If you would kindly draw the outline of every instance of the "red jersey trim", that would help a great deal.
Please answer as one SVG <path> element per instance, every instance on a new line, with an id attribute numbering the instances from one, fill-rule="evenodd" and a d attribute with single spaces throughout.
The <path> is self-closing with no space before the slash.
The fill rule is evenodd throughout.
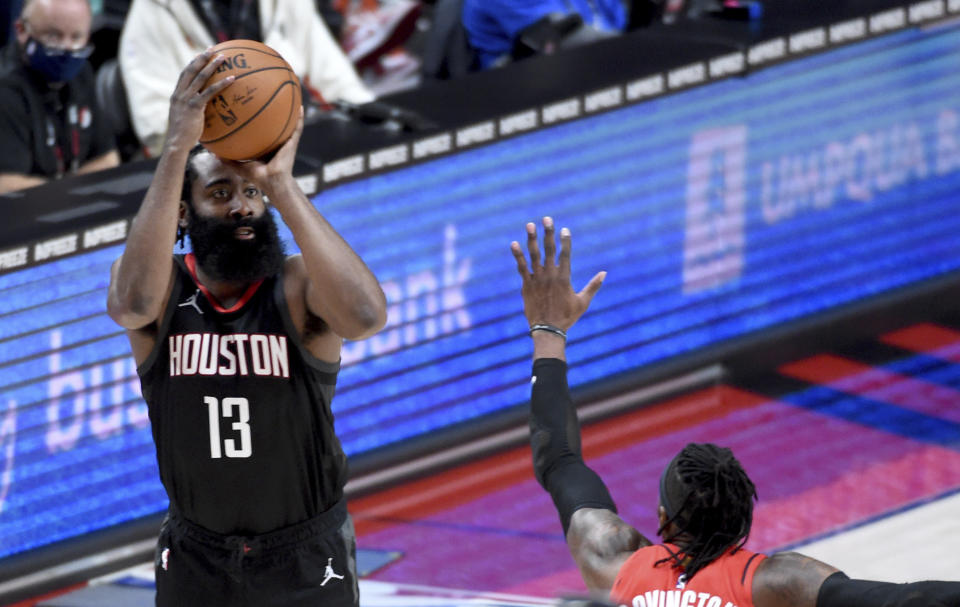
<path id="1" fill-rule="evenodd" d="M 235 304 L 229 308 L 224 308 L 204 285 L 199 280 L 196 270 L 196 259 L 192 252 L 184 256 L 185 264 L 188 270 L 197 286 L 204 295 L 213 308 L 220 313 L 229 313 L 234 312 L 240 309 L 251 299 L 263 282 L 263 279 L 253 282 Z"/>

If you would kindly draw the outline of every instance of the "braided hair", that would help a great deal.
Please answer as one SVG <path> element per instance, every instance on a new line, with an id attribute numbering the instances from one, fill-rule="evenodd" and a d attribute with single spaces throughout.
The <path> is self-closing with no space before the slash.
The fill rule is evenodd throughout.
<path id="1" fill-rule="evenodd" d="M 757 497 L 756 488 L 730 449 L 707 443 L 689 443 L 669 464 L 661 477 L 660 500 L 668 518 L 658 531 L 661 536 L 672 522 L 678 531 L 663 537 L 664 543 L 679 540 L 682 544 L 682 553 L 675 553 L 668 548 L 671 554 L 655 564 L 673 561 L 673 567 L 682 569 L 688 582 L 701 569 L 726 552 L 739 550 L 745 543 L 752 525 L 753 503 Z"/>

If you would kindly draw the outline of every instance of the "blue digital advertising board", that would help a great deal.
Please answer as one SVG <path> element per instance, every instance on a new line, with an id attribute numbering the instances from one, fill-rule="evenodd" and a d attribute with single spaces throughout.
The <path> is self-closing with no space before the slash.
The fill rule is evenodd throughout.
<path id="1" fill-rule="evenodd" d="M 538 130 L 473 149 L 330 187 L 314 203 L 378 275 L 389 301 L 389 325 L 373 338 L 345 345 L 335 409 L 338 432 L 349 455 L 363 454 L 526 403 L 531 352 L 509 241 L 524 239 L 524 224 L 549 214 L 573 231 L 573 281 L 578 289 L 599 269 L 609 274 L 589 313 L 570 331 L 569 352 L 573 387 L 624 373 L 960 269 L 960 29 L 945 27 L 906 30 L 712 84 Z M 0 559 L 165 509 L 146 410 L 126 338 L 104 313 L 110 265 L 123 248 L 114 246 L 0 275 Z"/>

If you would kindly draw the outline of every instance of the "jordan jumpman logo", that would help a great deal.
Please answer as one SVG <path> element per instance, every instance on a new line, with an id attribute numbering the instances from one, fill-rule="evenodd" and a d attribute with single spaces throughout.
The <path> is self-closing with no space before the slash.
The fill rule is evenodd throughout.
<path id="1" fill-rule="evenodd" d="M 203 314 L 202 310 L 197 303 L 197 299 L 200 294 L 200 290 L 198 288 L 195 293 L 190 297 L 186 300 L 179 304 L 178 303 L 178 307 L 193 306 L 199 314 Z"/>
<path id="2" fill-rule="evenodd" d="M 332 556 L 328 560 L 328 564 L 325 569 L 324 579 L 320 585 L 324 586 L 332 579 L 344 579 L 343 575 L 335 573 L 332 566 Z"/>

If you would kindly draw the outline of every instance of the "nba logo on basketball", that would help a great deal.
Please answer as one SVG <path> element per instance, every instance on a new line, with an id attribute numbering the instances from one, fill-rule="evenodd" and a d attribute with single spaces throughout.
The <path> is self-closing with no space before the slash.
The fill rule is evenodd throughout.
<path id="1" fill-rule="evenodd" d="M 213 102 L 218 115 L 225 125 L 229 126 L 235 123 L 237 119 L 235 114 L 227 102 L 223 95 L 218 95 Z"/>
<path id="2" fill-rule="evenodd" d="M 699 292 L 732 282 L 741 276 L 744 262 L 745 191 L 746 125 L 739 125 L 700 131 L 694 134 L 690 147 L 686 191 L 686 210 L 683 264 L 683 292 L 687 294 Z"/>

